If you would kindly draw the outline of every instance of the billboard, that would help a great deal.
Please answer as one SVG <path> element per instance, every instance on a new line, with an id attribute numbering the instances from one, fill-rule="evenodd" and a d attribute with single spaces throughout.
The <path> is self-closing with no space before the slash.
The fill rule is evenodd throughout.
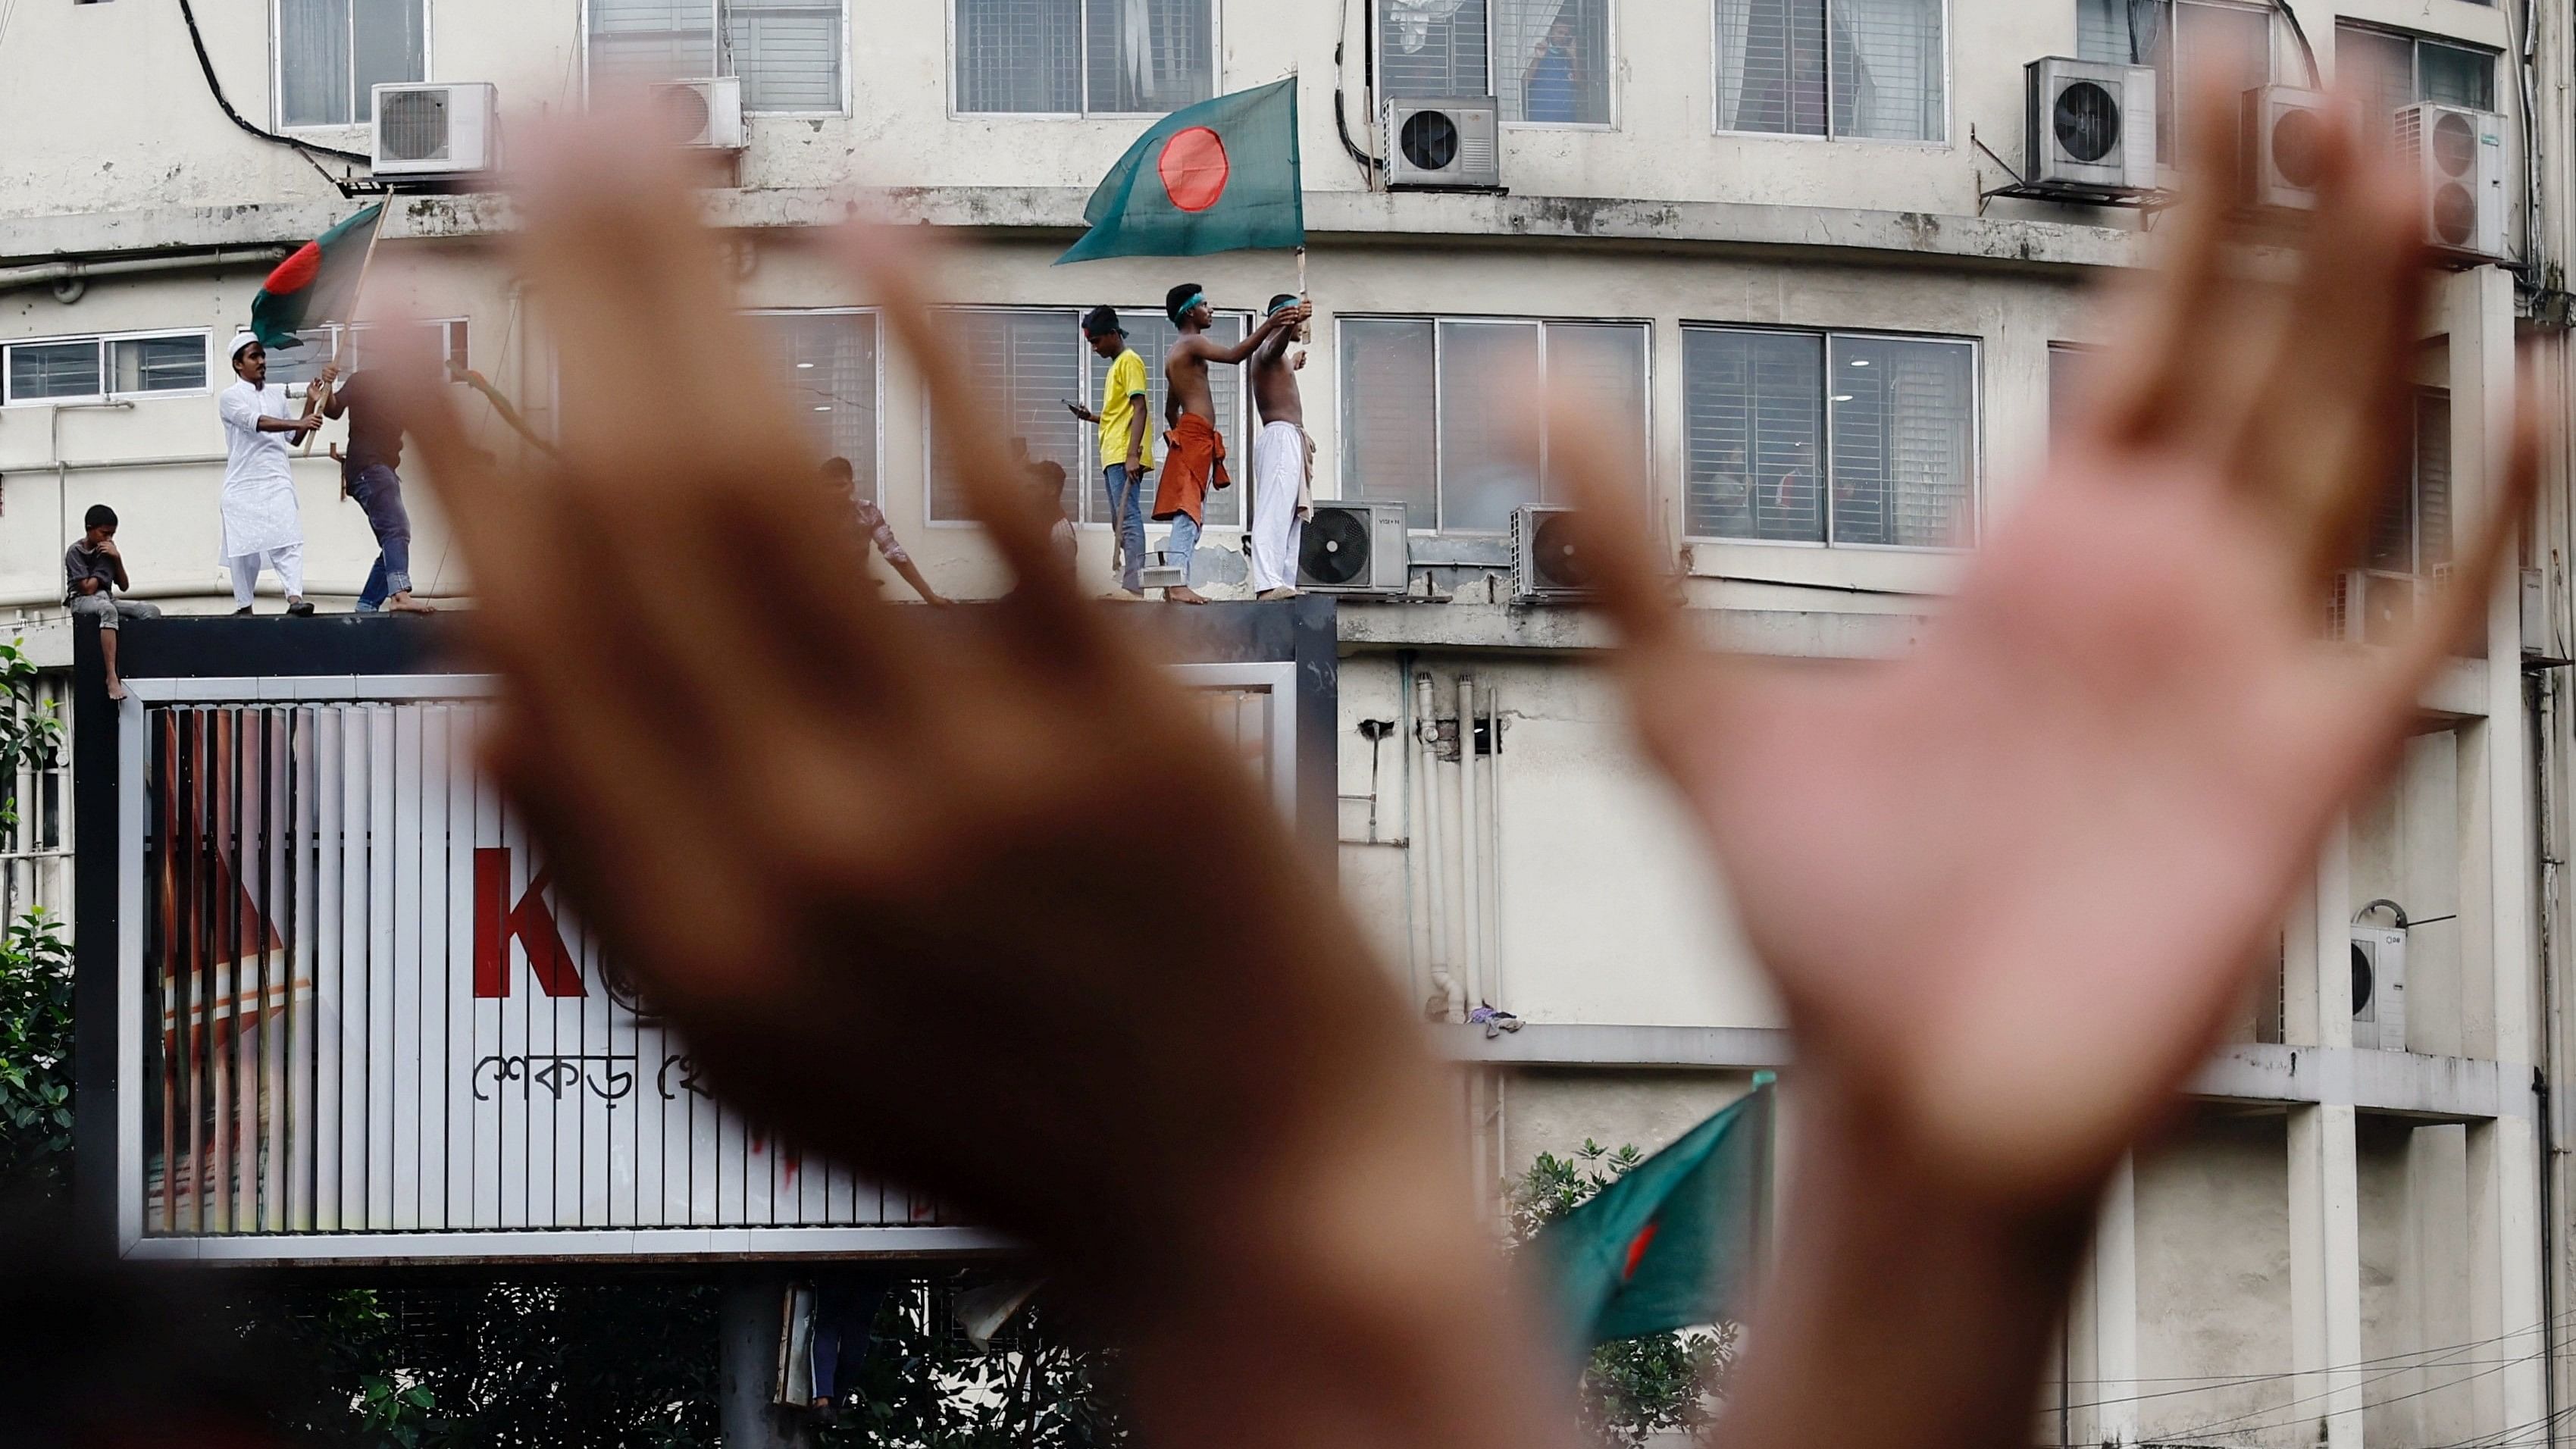
<path id="1" fill-rule="evenodd" d="M 961 1253 L 1002 1246 L 928 1197 L 871 1181 L 777 1139 L 719 1102 L 686 1052 L 559 896 L 521 819 L 476 767 L 491 681 L 471 674 L 134 677 L 115 717 L 114 1237 L 124 1257 L 276 1262 Z M 1285 811 L 1299 813 L 1297 664 L 1257 660 L 1176 666 L 1228 742 Z"/>

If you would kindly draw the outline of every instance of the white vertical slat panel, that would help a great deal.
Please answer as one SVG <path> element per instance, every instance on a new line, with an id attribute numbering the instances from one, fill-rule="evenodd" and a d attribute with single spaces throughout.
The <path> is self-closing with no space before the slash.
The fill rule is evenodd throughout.
<path id="1" fill-rule="evenodd" d="M 723 1176 L 719 1165 L 724 1136 L 722 1129 L 723 1116 L 709 1099 L 692 1092 L 686 1094 L 689 1129 L 689 1163 L 690 1223 L 713 1224 L 724 1220 L 720 1206 Z"/>
<path id="2" fill-rule="evenodd" d="M 362 707 L 337 707 L 342 748 L 341 977 L 343 994 L 341 1138 L 341 1227 L 359 1229 L 375 1223 L 371 1169 L 374 1157 L 369 1129 L 374 1120 L 375 1102 L 372 1090 L 376 1065 L 367 1047 L 381 1005 L 374 994 L 370 958 L 373 867 L 370 862 L 374 792 L 371 783 L 372 712 Z"/>
<path id="3" fill-rule="evenodd" d="M 367 912 L 365 946 L 368 986 L 368 1043 L 395 1043 L 399 983 L 394 966 L 396 731 L 391 709 L 372 705 L 364 711 L 368 739 L 367 872 Z M 368 1078 L 368 1113 L 366 1130 L 368 1226 L 379 1230 L 402 1226 L 396 1215 L 396 1121 L 404 1106 L 395 1100 L 396 1050 L 368 1050 L 365 1054 Z"/>
<path id="4" fill-rule="evenodd" d="M 575 1003 L 580 1032 L 581 1070 L 565 1100 L 579 1133 L 576 1178 L 581 1226 L 608 1226 L 617 1182 L 612 1163 L 617 1157 L 617 1113 L 601 1092 L 614 1064 L 600 1059 L 611 1054 L 610 1002 L 599 969 L 600 948 L 595 936 L 568 916 L 560 919 L 579 966 L 585 994 Z M 631 1153 L 625 1163 L 631 1173 Z"/>
<path id="5" fill-rule="evenodd" d="M 264 861 L 261 912 L 278 939 L 276 946 L 262 951 L 267 998 L 260 1004 L 264 1156 L 260 1220 L 261 1231 L 278 1232 L 287 1227 L 288 1133 L 291 1115 L 288 1041 L 298 997 L 291 948 L 301 922 L 294 912 L 286 853 L 290 827 L 288 711 L 271 705 L 257 712 L 264 749 L 265 792 L 260 853 Z"/>
<path id="6" fill-rule="evenodd" d="M 446 1200 L 449 1010 L 453 995 L 445 971 L 449 889 L 446 874 L 449 735 L 449 712 L 441 706 L 413 706 L 405 712 L 418 716 L 421 739 L 418 842 L 418 969 L 422 1006 L 420 1045 L 420 1223 L 425 1229 L 449 1226 Z"/>
<path id="7" fill-rule="evenodd" d="M 294 893 L 288 1059 L 290 1140 L 288 1230 L 300 1232 L 313 1230 L 317 1146 L 315 1037 L 321 1003 L 315 963 L 317 796 L 313 710 L 296 709 L 290 713 L 291 755 L 289 786 L 293 806 L 290 852 Z"/>
<path id="8" fill-rule="evenodd" d="M 392 1226 L 407 1229 L 421 1227 L 422 1064 L 425 1006 L 420 957 L 421 771 L 421 720 L 418 709 L 398 706 L 391 711 L 393 740 L 391 959 L 394 987 L 392 1054 Z"/>
<path id="9" fill-rule="evenodd" d="M 543 1098 L 524 1080 L 513 1084 L 505 1098 L 504 1119 L 520 1122 L 526 1177 L 522 1224 L 555 1225 L 555 1165 L 557 1138 L 552 1118 L 544 1111 Z M 505 944 L 504 967 L 510 981 L 511 1016 L 520 1025 L 517 1043 L 505 1049 L 526 1058 L 556 1050 L 552 1003 L 519 964 L 520 952 Z M 512 811 L 509 834 L 512 841 L 510 881 L 503 897 L 505 911 L 525 894 L 534 868 L 534 848 L 525 833 L 525 821 Z"/>
<path id="10" fill-rule="evenodd" d="M 608 973 L 594 968 L 585 978 L 598 994 L 605 1035 L 604 1050 L 616 1059 L 599 1065 L 598 1075 L 609 1095 L 604 1100 L 608 1191 L 605 1224 L 628 1227 L 639 1222 L 643 1123 L 659 1104 L 643 1077 L 644 1039 L 653 1034 L 640 1029 L 633 1013 L 620 1004 L 608 989 Z M 591 967 L 604 966 L 604 948 L 595 948 Z"/>
<path id="11" fill-rule="evenodd" d="M 523 1121 L 512 1142 L 512 1125 L 498 1090 L 484 1085 L 482 1097 L 473 1103 L 475 1224 L 479 1227 L 499 1227 L 510 1221 L 507 1203 L 514 1202 L 524 1210 L 524 1192 L 513 1182 L 505 1198 L 504 1162 L 515 1168 L 524 1149 Z M 473 1002 L 473 1054 L 477 1073 L 484 1070 L 479 1064 L 506 1051 L 504 1013 L 511 1007 L 507 999 L 478 999 Z M 474 822 L 471 843 L 477 849 L 498 849 L 504 845 L 502 807 L 497 788 L 488 777 L 477 776 L 473 782 Z M 477 719 L 488 724 L 488 711 L 477 709 Z"/>
<path id="12" fill-rule="evenodd" d="M 552 1216 L 546 1221 L 559 1226 L 575 1226 L 583 1223 L 584 1089 L 577 1074 L 567 1090 L 533 1089 L 531 1094 L 551 1124 L 554 1144 Z M 577 1059 L 586 1051 L 584 1041 L 586 996 L 545 996 L 552 1035 L 548 1050 L 555 1055 L 576 1057 L 575 1066 L 588 1066 Z M 566 932 L 565 946 L 571 951 L 580 952 L 584 946 L 578 932 Z M 560 900 L 549 889 L 549 906 L 560 908 Z M 579 954 L 573 957 L 577 968 L 587 971 L 587 965 Z M 540 988 L 530 987 L 532 1000 L 539 999 Z M 565 924 L 558 915 L 558 929 Z"/>
<path id="13" fill-rule="evenodd" d="M 348 1006 L 342 980 L 342 852 L 343 807 L 342 709 L 327 705 L 311 711 L 311 738 L 314 845 L 312 856 L 312 910 L 307 918 L 315 984 L 314 1037 L 314 1228 L 324 1232 L 340 1230 L 343 1111 L 341 1044 Z"/>
<path id="14" fill-rule="evenodd" d="M 478 713 L 471 705 L 443 709 L 450 737 L 445 784 L 448 798 L 446 829 L 446 940 L 443 975 L 448 1009 L 446 1086 L 447 1140 L 445 1155 L 448 1222 L 457 1228 L 486 1225 L 475 1213 L 476 1119 L 471 1092 L 480 1004 L 472 996 L 473 892 L 472 850 L 477 838 L 475 767 L 478 756 Z"/>
<path id="15" fill-rule="evenodd" d="M 715 1221 L 722 1225 L 737 1226 L 746 1222 L 747 1176 L 752 1163 L 751 1139 L 741 1119 L 731 1111 L 716 1112 L 713 1164 L 715 1171 Z"/>
<path id="16" fill-rule="evenodd" d="M 219 999 L 229 1033 L 230 1096 L 225 1143 L 230 1153 L 226 1226 L 232 1232 L 255 1230 L 259 1157 L 256 989 L 260 934 L 256 922 L 246 918 L 252 908 L 248 896 L 256 854 L 253 820 L 260 802 L 255 752 L 245 747 L 257 729 L 249 710 L 225 709 L 227 764 L 225 831 L 217 849 L 231 876 L 220 957 L 227 963 L 224 993 Z"/>

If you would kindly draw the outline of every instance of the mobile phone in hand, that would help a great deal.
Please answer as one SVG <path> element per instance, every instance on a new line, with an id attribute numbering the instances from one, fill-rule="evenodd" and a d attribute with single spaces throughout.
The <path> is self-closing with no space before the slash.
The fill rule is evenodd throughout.
<path id="1" fill-rule="evenodd" d="M 1086 411 L 1082 405 L 1074 401 L 1060 398 L 1060 403 L 1068 409 L 1068 411 L 1079 417 Z"/>

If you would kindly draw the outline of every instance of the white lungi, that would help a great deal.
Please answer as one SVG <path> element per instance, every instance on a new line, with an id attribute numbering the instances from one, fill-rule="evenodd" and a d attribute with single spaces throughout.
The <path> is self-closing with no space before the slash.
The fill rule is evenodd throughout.
<path id="1" fill-rule="evenodd" d="M 227 463 L 220 503 L 222 526 L 221 558 L 232 571 L 237 604 L 246 606 L 262 564 L 276 569 L 289 597 L 301 595 L 300 545 L 303 541 L 292 477 L 288 433 L 258 431 L 259 418 L 297 418 L 303 413 L 279 385 L 257 388 L 238 380 L 221 394 L 218 406 L 226 437 Z"/>
<path id="2" fill-rule="evenodd" d="M 1253 441 L 1254 513 L 1251 542 L 1251 576 L 1255 593 L 1295 587 L 1303 521 L 1313 511 L 1308 486 L 1308 450 L 1305 432 L 1296 423 L 1274 422 L 1264 425 Z"/>

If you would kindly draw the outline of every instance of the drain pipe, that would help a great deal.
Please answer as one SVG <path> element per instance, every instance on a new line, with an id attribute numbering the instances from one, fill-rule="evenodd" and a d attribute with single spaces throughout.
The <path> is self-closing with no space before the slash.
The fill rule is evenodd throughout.
<path id="1" fill-rule="evenodd" d="M 1472 676 L 1461 674 L 1458 679 L 1459 817 L 1461 869 L 1461 961 L 1470 1008 L 1491 1004 L 1483 974 L 1482 905 L 1482 860 L 1474 736 L 1475 686 Z"/>
<path id="2" fill-rule="evenodd" d="M 191 255 L 133 258 L 113 258 L 95 261 L 75 259 L 0 268 L 0 292 L 44 284 L 54 287 L 57 298 L 67 304 L 78 301 L 91 278 L 110 276 L 271 265 L 288 254 L 283 245 L 236 249 L 223 249 Z"/>
<path id="3" fill-rule="evenodd" d="M 1502 778 L 1503 712 L 1498 683 L 1486 689 L 1488 752 L 1487 756 L 1488 848 L 1491 864 L 1491 887 L 1488 895 L 1489 911 L 1487 984 L 1492 1004 L 1499 1009 L 1509 1010 L 1505 988 L 1505 935 L 1503 925 L 1504 858 L 1503 854 L 1504 826 Z"/>
<path id="4" fill-rule="evenodd" d="M 1439 773 L 1437 769 L 1438 730 L 1434 710 L 1434 681 L 1427 671 L 1414 676 L 1417 751 L 1422 764 L 1420 775 L 1423 808 L 1412 848 L 1422 853 L 1431 982 L 1444 1001 L 1447 1021 L 1465 1021 L 1464 992 L 1449 957 L 1444 875 L 1445 862 L 1441 847 Z"/>

